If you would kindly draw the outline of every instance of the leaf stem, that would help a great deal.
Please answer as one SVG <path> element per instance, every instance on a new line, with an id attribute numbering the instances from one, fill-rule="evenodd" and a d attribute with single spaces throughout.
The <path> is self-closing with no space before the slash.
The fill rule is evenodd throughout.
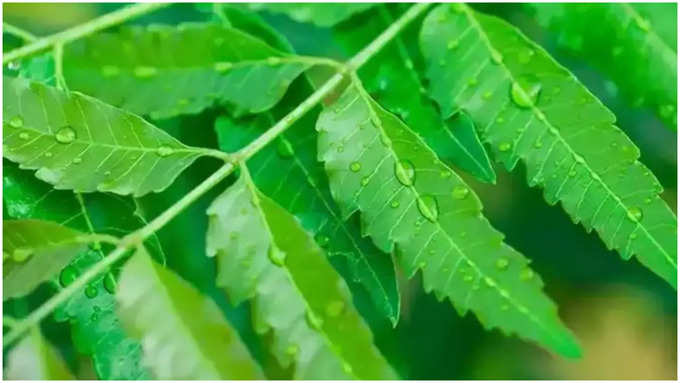
<path id="1" fill-rule="evenodd" d="M 55 34 L 38 39 L 29 44 L 11 51 L 3 55 L 3 64 L 47 49 L 59 43 L 64 44 L 78 39 L 93 33 L 128 20 L 170 5 L 172 3 L 142 3 L 129 6 L 113 12 L 108 13 L 104 15 L 85 23 Z M 3 30 L 5 30 L 5 23 L 3 23 Z"/>
<path id="2" fill-rule="evenodd" d="M 25 331 L 38 323 L 79 289 L 125 255 L 128 250 L 137 246 L 161 228 L 204 194 L 234 171 L 238 163 L 245 162 L 273 140 L 335 89 L 345 79 L 345 70 L 333 76 L 293 110 L 260 136 L 245 147 L 234 154 L 228 154 L 230 160 L 195 188 L 158 216 L 143 227 L 121 239 L 116 248 L 107 256 L 95 264 L 69 285 L 50 298 L 43 304 L 13 327 L 3 338 L 3 349 L 19 338 Z M 357 69 L 366 62 L 391 40 L 405 26 L 427 8 L 429 4 L 422 3 L 413 6 L 372 42 L 341 67 Z"/>
<path id="3" fill-rule="evenodd" d="M 23 29 L 3 21 L 3 32 L 5 32 L 15 36 L 27 42 L 32 42 L 38 39 L 38 37 L 31 33 Z"/>

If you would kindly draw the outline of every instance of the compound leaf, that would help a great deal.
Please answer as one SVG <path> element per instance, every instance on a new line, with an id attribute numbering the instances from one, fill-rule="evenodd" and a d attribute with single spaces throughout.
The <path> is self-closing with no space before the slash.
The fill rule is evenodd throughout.
<path id="1" fill-rule="evenodd" d="M 658 4 L 619 3 L 579 4 L 535 4 L 526 4 L 535 15 L 540 24 L 555 33 L 559 47 L 577 57 L 592 64 L 611 78 L 615 82 L 634 105 L 650 107 L 664 121 L 666 126 L 672 129 L 677 129 L 677 54 L 676 50 L 677 40 L 677 5 L 672 3 Z"/>
<path id="2" fill-rule="evenodd" d="M 16 78 L 4 77 L 3 88 L 3 138 L 4 156 L 25 169 L 37 169 L 36 176 L 60 189 L 71 189 L 78 192 L 108 191 L 120 194 L 131 194 L 138 196 L 163 190 L 187 167 L 205 151 L 189 147 L 135 115 L 125 112 L 78 92 L 66 92 L 38 83 Z"/>
<path id="3" fill-rule="evenodd" d="M 370 330 L 353 306 L 349 290 L 342 279 L 327 261 L 320 248 L 291 214 L 258 191 L 244 164 L 239 180 L 215 200 L 208 210 L 210 222 L 207 237 L 207 255 L 218 257 L 218 285 L 223 286 L 236 304 L 252 298 L 252 308 L 257 331 L 261 333 L 273 332 L 272 351 L 283 366 L 294 363 L 294 379 L 394 379 L 394 373 L 373 343 Z"/>
<path id="4" fill-rule="evenodd" d="M 23 296 L 31 292 L 39 285 L 56 275 L 87 246 L 82 233 L 50 221 L 26 219 L 27 220 L 3 220 L 3 300 Z"/>
<path id="5" fill-rule="evenodd" d="M 386 109 L 399 117 L 411 128 L 422 137 L 427 144 L 436 152 L 439 158 L 473 175 L 481 181 L 495 183 L 496 176 L 487 154 L 467 116 L 456 116 L 446 119 L 441 118 L 434 103 L 427 96 L 424 83 L 414 63 L 422 61 L 422 57 L 412 57 L 413 53 L 407 50 L 401 37 L 397 36 L 394 40 L 379 52 L 358 71 L 368 92 Z M 353 55 L 369 43 L 394 20 L 384 8 L 379 8 L 358 16 L 356 24 L 335 26 L 334 31 L 335 38 Z"/>
<path id="6" fill-rule="evenodd" d="M 320 27 L 329 27 L 348 19 L 353 15 L 357 13 L 362 12 L 376 5 L 372 3 L 271 3 L 254 3 L 249 5 L 251 9 L 258 11 L 263 10 L 271 12 L 284 14 L 297 22 L 308 23 L 312 23 Z"/>
<path id="7" fill-rule="evenodd" d="M 145 248 L 139 248 L 122 270 L 116 298 L 118 305 L 118 314 L 131 335 L 139 339 L 142 345 L 144 363 L 157 379 L 178 380 L 214 380 L 261 379 L 262 375 L 260 369 L 252 359 L 236 332 L 226 320 L 215 303 L 173 272 L 152 261 Z"/>
<path id="8" fill-rule="evenodd" d="M 10 380 L 75 380 L 56 349 L 43 338 L 38 327 L 34 327 L 18 344 L 11 349 L 7 355 L 7 364 L 4 373 L 4 378 Z"/>
<path id="9" fill-rule="evenodd" d="M 143 115 L 150 114 L 152 118 L 166 118 L 180 114 L 197 113 L 216 103 L 229 105 L 239 114 L 263 112 L 277 103 L 284 94 L 289 84 L 309 67 L 309 63 L 298 57 L 278 51 L 259 39 L 236 29 L 215 23 L 186 23 L 177 27 L 160 25 L 124 28 L 118 33 L 97 34 L 75 44 L 65 52 L 65 77 L 71 87 L 132 112 Z"/>
<path id="10" fill-rule="evenodd" d="M 528 261 L 519 253 L 504 243 L 502 234 L 496 231 L 482 215 L 480 201 L 462 180 L 437 158 L 435 154 L 400 120 L 380 107 L 355 80 L 335 103 L 323 111 L 317 122 L 319 159 L 324 161 L 333 194 L 346 217 L 360 209 L 364 232 L 385 252 L 392 251 L 395 246 L 402 266 L 410 277 L 422 269 L 425 291 L 434 291 L 439 298 L 448 297 L 463 315 L 469 308 L 486 328 L 498 327 L 502 330 L 539 343 L 566 356 L 577 356 L 581 352 L 572 335 L 560 322 L 555 305 L 542 291 L 542 282 L 528 266 Z"/>
<path id="11" fill-rule="evenodd" d="M 464 5 L 452 4 L 435 8 L 425 19 L 421 33 L 421 46 L 428 63 L 427 73 L 430 80 L 430 94 L 440 105 L 445 118 L 462 109 L 469 114 L 481 132 L 482 139 L 492 146 L 496 158 L 511 170 L 520 159 L 526 164 L 529 185 L 542 185 L 546 199 L 551 205 L 559 201 L 575 222 L 582 222 L 588 231 L 594 227 L 608 248 L 616 248 L 625 260 L 634 255 L 644 264 L 675 287 L 677 282 L 677 222 L 673 213 L 659 196 L 663 188 L 648 169 L 638 161 L 640 151 L 621 130 L 614 125 L 615 117 L 571 74 L 557 63 L 542 49 L 531 42 L 516 29 L 500 19 L 475 12 Z"/>

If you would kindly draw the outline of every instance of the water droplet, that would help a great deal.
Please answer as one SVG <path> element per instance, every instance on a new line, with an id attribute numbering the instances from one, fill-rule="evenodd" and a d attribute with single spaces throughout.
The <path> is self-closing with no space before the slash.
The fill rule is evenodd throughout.
<path id="1" fill-rule="evenodd" d="M 116 66 L 108 65 L 106 65 L 102 67 L 101 72 L 104 77 L 112 77 L 116 76 L 120 73 L 120 69 Z"/>
<path id="2" fill-rule="evenodd" d="M 104 176 L 109 177 L 111 175 L 111 171 L 105 171 L 104 174 Z"/>
<path id="3" fill-rule="evenodd" d="M 338 145 L 336 149 L 337 152 L 340 153 L 344 151 L 344 147 L 341 143 L 341 145 Z"/>
<path id="4" fill-rule="evenodd" d="M 15 128 L 19 128 L 23 127 L 24 123 L 24 121 L 22 117 L 18 115 L 13 117 L 9 120 L 10 127 L 11 126 Z"/>
<path id="5" fill-rule="evenodd" d="M 291 356 L 292 356 L 296 355 L 298 352 L 298 346 L 293 344 L 292 344 L 287 347 L 285 353 Z"/>
<path id="6" fill-rule="evenodd" d="M 465 274 L 467 275 L 464 275 L 463 280 L 466 282 L 472 282 L 474 280 L 474 276 L 469 274 Z"/>
<path id="7" fill-rule="evenodd" d="M 86 297 L 87 297 L 91 299 L 96 297 L 98 293 L 98 290 L 96 286 L 91 284 L 86 287 L 85 292 Z"/>
<path id="8" fill-rule="evenodd" d="M 353 370 L 350 364 L 346 362 L 343 362 L 342 368 L 343 366 L 343 371 L 347 374 L 352 374 Z"/>
<path id="9" fill-rule="evenodd" d="M 103 281 L 103 285 L 106 291 L 114 295 L 116 287 L 116 283 L 114 275 L 111 273 L 107 273 L 104 278 Z"/>
<path id="10" fill-rule="evenodd" d="M 329 245 L 330 239 L 328 236 L 323 234 L 324 233 L 320 233 L 315 236 L 315 240 L 320 247 L 325 248 Z"/>
<path id="11" fill-rule="evenodd" d="M 533 278 L 534 274 L 533 270 L 527 267 L 525 267 L 520 273 L 520 280 L 525 281 L 531 280 Z"/>
<path id="12" fill-rule="evenodd" d="M 174 150 L 168 146 L 164 145 L 162 146 L 161 146 L 156 150 L 156 154 L 161 157 L 166 157 L 174 153 Z"/>
<path id="13" fill-rule="evenodd" d="M 452 194 L 453 198 L 461 200 L 461 199 L 465 199 L 469 194 L 469 190 L 466 186 L 458 185 L 453 188 Z"/>
<path id="14" fill-rule="evenodd" d="M 79 164 L 82 163 L 82 159 L 81 157 L 78 157 L 74 158 L 72 162 L 75 164 Z"/>
<path id="15" fill-rule="evenodd" d="M 285 263 L 286 254 L 282 251 L 278 249 L 275 245 L 270 245 L 268 252 L 268 256 L 271 262 L 277 266 L 283 266 Z"/>
<path id="16" fill-rule="evenodd" d="M 290 142 L 282 138 L 278 138 L 277 148 L 277 152 L 281 158 L 291 158 L 294 154 L 294 150 Z"/>
<path id="17" fill-rule="evenodd" d="M 148 66 L 139 66 L 134 68 L 134 76 L 141 78 L 147 78 L 155 76 L 157 73 L 157 68 Z"/>
<path id="18" fill-rule="evenodd" d="M 457 40 L 450 40 L 447 44 L 447 48 L 450 50 L 456 49 L 459 45 L 459 41 Z"/>
<path id="19" fill-rule="evenodd" d="M 12 256 L 12 260 L 16 262 L 23 262 L 34 253 L 32 249 L 28 249 L 18 248 L 13 251 Z"/>
<path id="20" fill-rule="evenodd" d="M 438 206 L 435 197 L 429 195 L 425 195 L 418 199 L 418 208 L 423 217 L 432 222 L 436 222 L 438 217 Z"/>
<path id="21" fill-rule="evenodd" d="M 635 222 L 639 222 L 642 218 L 643 214 L 641 209 L 637 207 L 630 207 L 627 212 L 627 216 L 631 221 Z"/>
<path id="22" fill-rule="evenodd" d="M 278 57 L 268 57 L 266 60 L 268 65 L 273 66 L 275 66 L 281 64 L 281 59 Z"/>
<path id="23" fill-rule="evenodd" d="M 644 31 L 649 31 L 650 27 L 650 23 L 648 20 L 641 17 L 637 17 L 639 18 L 636 18 L 636 23 L 637 27 Z"/>
<path id="24" fill-rule="evenodd" d="M 495 264 L 497 269 L 501 270 L 505 270 L 507 269 L 509 265 L 509 260 L 506 258 L 502 257 L 498 259 Z"/>
<path id="25" fill-rule="evenodd" d="M 400 206 L 400 202 L 399 201 L 395 199 L 396 200 L 394 200 L 390 203 L 390 207 L 393 208 L 398 208 Z"/>
<path id="26" fill-rule="evenodd" d="M 20 65 L 19 61 L 15 61 L 17 60 L 13 61 L 10 61 L 7 66 L 9 70 L 15 71 L 20 69 Z"/>
<path id="27" fill-rule="evenodd" d="M 345 303 L 343 301 L 337 300 L 339 301 L 333 301 L 328 304 L 325 309 L 325 312 L 327 316 L 332 317 L 336 317 L 340 315 L 344 311 L 345 307 Z"/>
<path id="28" fill-rule="evenodd" d="M 27 132 L 23 132 L 19 134 L 19 138 L 23 140 L 27 140 L 31 137 L 30 136 Z"/>
<path id="29" fill-rule="evenodd" d="M 74 129 L 69 126 L 66 126 L 61 128 L 56 132 L 55 137 L 56 141 L 63 144 L 69 144 L 73 142 L 76 138 L 76 133 Z"/>
<path id="30" fill-rule="evenodd" d="M 413 165 L 410 161 L 406 160 L 401 160 L 395 164 L 395 175 L 399 182 L 405 186 L 409 186 L 414 183 L 415 173 L 415 169 Z"/>
<path id="31" fill-rule="evenodd" d="M 536 103 L 541 89 L 541 84 L 535 76 L 531 75 L 524 75 L 519 77 L 517 81 L 512 83 L 510 91 L 512 101 L 521 108 L 530 108 Z"/>
<path id="32" fill-rule="evenodd" d="M 233 64 L 230 62 L 218 62 L 214 64 L 214 70 L 220 73 L 222 73 L 230 70 L 233 68 Z"/>
<path id="33" fill-rule="evenodd" d="M 577 174 L 576 170 L 570 170 L 568 174 L 570 178 L 571 177 L 575 177 Z"/>
<path id="34" fill-rule="evenodd" d="M 414 67 L 413 61 L 412 61 L 409 59 L 408 59 L 405 61 L 405 65 L 407 69 L 413 69 Z"/>
<path id="35" fill-rule="evenodd" d="M 468 86 L 475 86 L 478 82 L 478 80 L 477 79 L 473 77 L 468 80 Z"/>
<path id="36" fill-rule="evenodd" d="M 355 161 L 351 163 L 349 167 L 350 171 L 355 172 L 357 172 L 361 170 L 361 163 Z"/>
<path id="37" fill-rule="evenodd" d="M 310 310 L 308 309 L 306 312 L 306 321 L 308 325 L 314 329 L 320 329 L 323 324 L 323 319 L 322 319 L 315 314 Z"/>
<path id="38" fill-rule="evenodd" d="M 493 94 L 491 91 L 487 91 L 483 93 L 482 98 L 486 100 L 492 99 L 491 98 Z"/>
<path id="39" fill-rule="evenodd" d="M 63 287 L 65 287 L 71 284 L 78 276 L 78 271 L 72 266 L 67 266 L 61 271 L 59 279 L 60 283 Z"/>
<path id="40" fill-rule="evenodd" d="M 507 142 L 503 142 L 498 145 L 498 150 L 502 152 L 505 152 L 509 150 L 512 146 L 512 144 Z"/>
<path id="41" fill-rule="evenodd" d="M 44 152 L 44 156 L 47 158 L 51 158 L 53 155 L 54 154 L 50 152 L 46 152 L 45 154 Z"/>
<path id="42" fill-rule="evenodd" d="M 369 181 L 370 183 L 370 177 L 368 176 L 364 176 L 366 177 L 363 177 L 361 181 L 361 185 L 364 186 L 368 185 Z"/>
<path id="43" fill-rule="evenodd" d="M 652 198 L 649 198 L 649 197 L 644 200 L 644 201 L 646 204 L 650 204 L 652 202 Z"/>

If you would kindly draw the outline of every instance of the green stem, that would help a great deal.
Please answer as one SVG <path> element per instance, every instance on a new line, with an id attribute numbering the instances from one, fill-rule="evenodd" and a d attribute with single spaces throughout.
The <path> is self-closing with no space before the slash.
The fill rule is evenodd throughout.
<path id="1" fill-rule="evenodd" d="M 27 31 L 21 28 L 15 26 L 3 21 L 3 32 L 11 34 L 27 42 L 32 42 L 38 39 L 38 37 Z"/>
<path id="2" fill-rule="evenodd" d="M 49 36 L 42 38 L 36 40 L 30 44 L 24 46 L 13 50 L 3 55 L 3 64 L 47 49 L 59 43 L 64 44 L 125 21 L 170 5 L 170 3 L 143 3 L 129 6 L 113 12 L 104 15 L 88 22 Z"/>
<path id="3" fill-rule="evenodd" d="M 79 289 L 125 255 L 128 250 L 142 244 L 145 239 L 152 235 L 204 194 L 234 171 L 238 163 L 244 162 L 253 156 L 276 138 L 307 112 L 317 105 L 321 100 L 335 89 L 344 80 L 344 73 L 337 73 L 288 114 L 260 136 L 238 152 L 230 156 L 230 160 L 223 166 L 173 205 L 143 227 L 124 237 L 110 254 L 95 264 L 73 282 L 53 296 L 33 312 L 11 329 L 3 339 L 3 348 L 15 341 L 27 330 L 38 323 Z M 357 69 L 366 62 L 386 44 L 405 26 L 427 8 L 430 4 L 417 4 L 411 8 L 365 48 L 348 61 L 348 66 Z"/>

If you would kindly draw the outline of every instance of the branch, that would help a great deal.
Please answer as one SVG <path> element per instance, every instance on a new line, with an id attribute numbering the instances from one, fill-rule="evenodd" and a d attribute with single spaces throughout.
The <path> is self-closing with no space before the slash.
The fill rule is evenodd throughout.
<path id="1" fill-rule="evenodd" d="M 157 231 L 213 187 L 234 171 L 238 163 L 246 161 L 275 139 L 301 117 L 315 106 L 338 86 L 344 78 L 345 72 L 340 72 L 333 76 L 292 111 L 255 140 L 245 147 L 230 157 L 228 162 L 200 184 L 165 211 L 143 227 L 123 238 L 109 255 L 94 265 L 65 288 L 53 296 L 38 308 L 14 326 L 3 338 L 3 349 L 16 340 L 27 330 L 38 323 L 79 289 L 125 255 L 127 251 L 139 245 L 148 237 Z M 402 29 L 428 7 L 428 3 L 421 3 L 413 6 L 372 42 L 347 62 L 347 67 L 357 69 L 364 64 L 393 38 Z"/>
<path id="2" fill-rule="evenodd" d="M 129 6 L 113 12 L 104 15 L 85 23 L 55 34 L 42 38 L 36 40 L 32 43 L 13 50 L 3 55 L 3 64 L 47 49 L 57 44 L 65 44 L 106 28 L 136 17 L 170 5 L 170 3 L 143 3 Z M 5 25 L 2 30 L 7 30 Z"/>
<path id="3" fill-rule="evenodd" d="M 23 29 L 3 21 L 3 32 L 13 35 L 27 42 L 32 42 L 38 39 L 38 37 L 31 33 Z"/>

